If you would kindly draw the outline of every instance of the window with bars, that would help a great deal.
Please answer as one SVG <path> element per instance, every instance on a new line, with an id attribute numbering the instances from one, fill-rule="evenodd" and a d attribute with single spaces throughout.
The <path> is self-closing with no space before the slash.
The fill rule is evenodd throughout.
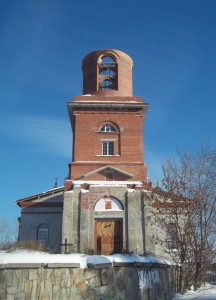
<path id="1" fill-rule="evenodd" d="M 107 156 L 115 155 L 114 154 L 114 141 L 103 141 L 102 144 L 102 155 Z"/>

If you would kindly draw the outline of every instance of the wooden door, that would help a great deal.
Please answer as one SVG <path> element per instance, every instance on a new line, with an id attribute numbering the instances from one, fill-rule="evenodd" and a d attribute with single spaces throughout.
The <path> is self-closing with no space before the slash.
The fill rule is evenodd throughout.
<path id="1" fill-rule="evenodd" d="M 122 221 L 120 220 L 105 220 L 101 221 L 95 221 L 95 252 L 99 255 L 108 255 L 114 253 L 121 253 L 122 249 Z"/>

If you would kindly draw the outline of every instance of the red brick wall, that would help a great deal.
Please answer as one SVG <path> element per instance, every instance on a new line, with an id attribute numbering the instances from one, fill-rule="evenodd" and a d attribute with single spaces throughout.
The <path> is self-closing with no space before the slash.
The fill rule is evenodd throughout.
<path id="1" fill-rule="evenodd" d="M 102 167 L 109 165 L 126 172 L 134 175 L 131 179 L 126 178 L 126 176 L 122 175 L 120 174 L 122 173 L 115 172 L 114 176 L 114 180 L 118 181 L 131 180 L 145 181 L 147 178 L 147 168 L 144 164 L 144 163 L 137 164 L 133 163 L 122 163 L 118 164 L 112 163 L 107 163 L 101 164 L 97 163 L 93 164 L 83 163 L 73 163 L 73 161 L 70 165 L 71 174 L 70 175 L 70 179 L 75 180 L 79 180 L 77 179 L 84 180 L 82 179 L 89 180 L 105 180 L 105 176 L 104 175 L 100 173 L 98 174 L 94 174 L 89 177 L 83 178 L 83 175 L 90 172 Z"/>
<path id="2" fill-rule="evenodd" d="M 136 109 L 128 109 L 121 111 L 119 111 L 107 108 L 103 110 L 97 107 L 92 110 L 75 109 L 73 125 L 74 129 L 73 144 L 73 161 L 70 167 L 70 179 L 76 179 L 88 172 L 106 165 L 116 165 L 116 167 L 134 175 L 134 180 L 146 180 L 146 167 L 144 166 L 143 153 L 143 131 L 142 133 L 143 117 L 142 110 Z M 102 156 L 102 140 L 114 140 L 114 156 Z M 117 132 L 113 133 L 105 132 L 98 132 L 101 126 L 106 124 L 111 124 L 116 127 Z M 95 175 L 93 180 L 99 180 L 100 175 Z"/>
<path id="3" fill-rule="evenodd" d="M 111 162 L 143 162 L 143 143 L 142 126 L 143 120 L 142 115 L 136 112 L 120 112 L 92 111 L 88 112 L 76 111 L 74 126 L 75 129 L 73 142 L 74 146 L 74 161 L 98 161 L 110 163 Z M 115 148 L 115 156 L 102 156 L 102 139 L 114 140 Z M 116 125 L 118 132 L 114 133 L 106 133 L 98 132 L 99 128 L 105 124 L 111 124 Z"/>

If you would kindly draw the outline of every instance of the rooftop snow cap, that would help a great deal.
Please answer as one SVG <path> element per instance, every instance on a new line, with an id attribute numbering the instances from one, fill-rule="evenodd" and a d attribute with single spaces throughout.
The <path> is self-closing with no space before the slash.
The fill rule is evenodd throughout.
<path id="1" fill-rule="evenodd" d="M 85 56 L 82 63 L 83 79 L 83 95 L 88 94 L 92 95 L 109 96 L 132 96 L 132 72 L 133 62 L 131 58 L 127 54 L 123 52 L 118 50 L 109 49 L 100 50 L 94 51 Z"/>

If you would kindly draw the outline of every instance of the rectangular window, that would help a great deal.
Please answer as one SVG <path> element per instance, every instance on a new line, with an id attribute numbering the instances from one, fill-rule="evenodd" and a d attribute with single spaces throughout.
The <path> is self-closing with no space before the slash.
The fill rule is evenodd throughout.
<path id="1" fill-rule="evenodd" d="M 107 156 L 112 155 L 114 155 L 114 142 L 112 141 L 103 141 L 102 144 L 102 154 Z"/>

